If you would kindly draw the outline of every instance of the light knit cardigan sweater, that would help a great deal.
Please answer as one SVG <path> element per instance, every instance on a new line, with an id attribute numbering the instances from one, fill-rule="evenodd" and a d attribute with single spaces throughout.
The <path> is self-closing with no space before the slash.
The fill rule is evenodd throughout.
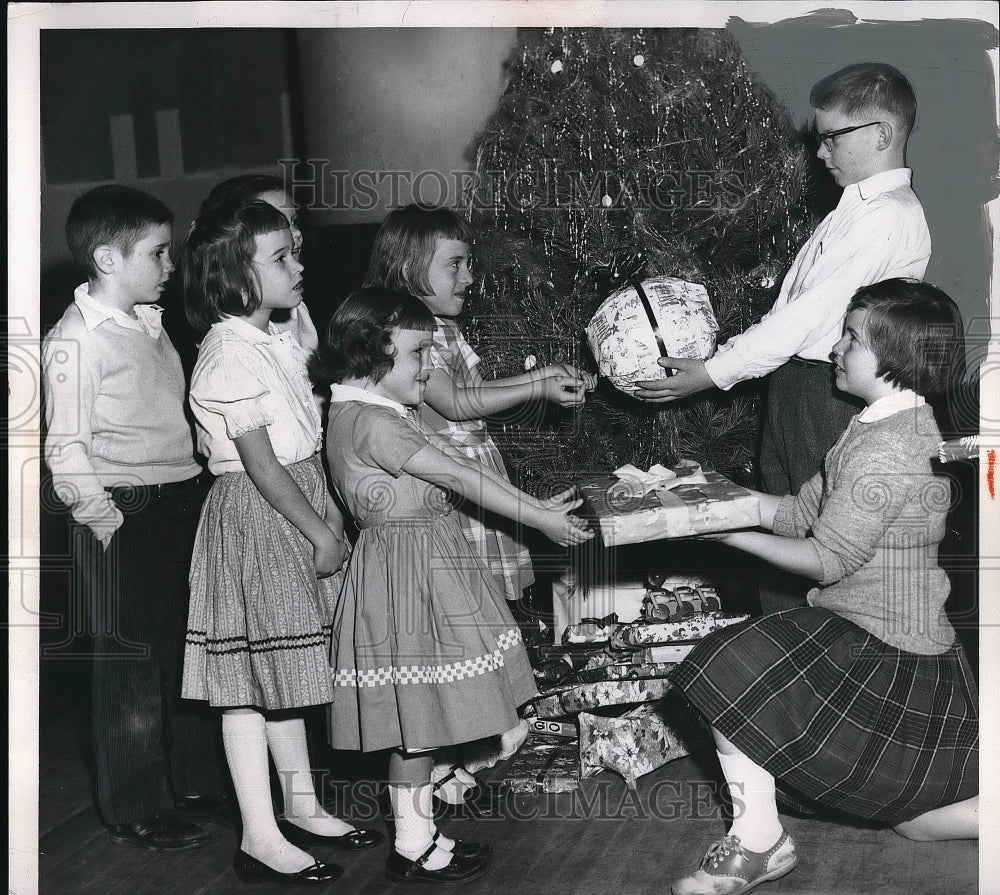
<path id="1" fill-rule="evenodd" d="M 823 577 L 808 595 L 808 604 L 837 612 L 892 646 L 917 654 L 939 654 L 950 649 L 956 635 L 943 610 L 951 585 L 938 563 L 938 546 L 944 536 L 946 514 L 950 501 L 949 480 L 933 476 L 930 461 L 936 454 L 941 437 L 930 407 L 925 405 L 870 422 L 854 419 L 824 461 L 823 470 L 802 486 L 798 495 L 783 498 L 774 517 L 774 533 L 787 537 L 810 538 L 822 563 Z"/>

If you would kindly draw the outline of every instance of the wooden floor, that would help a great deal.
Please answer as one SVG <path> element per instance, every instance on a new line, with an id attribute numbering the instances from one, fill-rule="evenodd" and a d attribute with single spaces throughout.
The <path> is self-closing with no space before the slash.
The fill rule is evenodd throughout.
<path id="1" fill-rule="evenodd" d="M 472 895 L 499 892 L 596 895 L 666 895 L 670 880 L 694 868 L 707 845 L 725 831 L 714 793 L 714 769 L 685 757 L 641 779 L 634 794 L 611 772 L 586 781 L 576 794 L 509 797 L 503 819 L 444 821 L 449 835 L 492 843 L 495 857 L 489 874 L 469 884 L 449 888 Z M 264 884 L 244 886 L 230 867 L 237 844 L 235 831 L 212 826 L 212 841 L 204 848 L 176 855 L 159 855 L 111 843 L 92 806 L 80 712 L 67 707 L 42 720 L 40 778 L 40 892 L 51 895 L 213 895 L 249 891 L 261 895 L 288 890 L 287 886 Z M 849 827 L 810 819 L 784 817 L 786 827 L 797 843 L 800 864 L 790 875 L 754 891 L 806 895 L 968 895 L 977 892 L 978 842 L 912 843 L 888 831 Z M 439 887 L 389 883 L 383 875 L 384 847 L 339 859 L 346 871 L 343 879 L 320 889 L 348 893 L 433 892 Z M 361 786 L 357 807 L 373 811 L 372 784 Z M 336 860 L 336 854 L 315 852 L 320 859 Z M 385 829 L 381 817 L 365 824 Z"/>

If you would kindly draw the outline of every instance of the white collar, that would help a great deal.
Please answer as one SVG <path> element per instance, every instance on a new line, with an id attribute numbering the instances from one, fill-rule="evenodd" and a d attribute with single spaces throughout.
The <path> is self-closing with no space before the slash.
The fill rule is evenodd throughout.
<path id="1" fill-rule="evenodd" d="M 89 290 L 89 283 L 83 283 L 74 290 L 74 301 L 80 311 L 88 330 L 92 331 L 105 321 L 109 319 L 124 328 L 145 333 L 155 340 L 159 337 L 162 330 L 162 307 L 155 304 L 137 304 L 132 307 L 137 317 L 132 317 L 119 309 L 103 303 L 91 296 Z"/>
<path id="2" fill-rule="evenodd" d="M 371 392 L 365 389 L 333 382 L 331 386 L 331 403 L 340 403 L 354 401 L 388 407 L 398 413 L 402 418 L 410 419 L 410 413 L 406 406 L 389 398 Z"/>
<path id="3" fill-rule="evenodd" d="M 842 199 L 866 201 L 876 196 L 897 188 L 911 183 L 912 173 L 911 169 L 903 167 L 881 172 L 844 188 Z"/>
<path id="4" fill-rule="evenodd" d="M 888 417 L 904 410 L 911 410 L 923 406 L 926 402 L 923 397 L 908 389 L 900 389 L 892 392 L 869 405 L 857 415 L 857 421 L 865 423 L 871 423 Z"/>
<path id="5" fill-rule="evenodd" d="M 215 326 L 222 326 L 236 331 L 244 340 L 261 342 L 280 341 L 294 341 L 294 337 L 288 332 L 279 331 L 273 322 L 268 321 L 268 331 L 262 331 L 242 317 L 236 316 L 223 315 L 221 319 Z"/>

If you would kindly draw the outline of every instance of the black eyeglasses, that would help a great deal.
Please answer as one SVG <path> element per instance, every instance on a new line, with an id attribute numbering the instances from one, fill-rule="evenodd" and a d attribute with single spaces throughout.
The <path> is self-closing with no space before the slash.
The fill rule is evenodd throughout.
<path id="1" fill-rule="evenodd" d="M 818 132 L 815 134 L 827 151 L 832 151 L 835 138 L 855 131 L 884 123 L 880 121 L 875 121 L 865 124 L 848 127 L 822 133 Z"/>

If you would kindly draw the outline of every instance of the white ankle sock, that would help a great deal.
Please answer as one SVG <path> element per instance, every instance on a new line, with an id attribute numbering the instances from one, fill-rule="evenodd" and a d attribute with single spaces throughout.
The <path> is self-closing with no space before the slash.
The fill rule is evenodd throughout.
<path id="1" fill-rule="evenodd" d="M 396 785 L 390 785 L 389 790 L 395 826 L 395 851 L 410 860 L 416 860 L 431 846 L 433 839 L 432 784 L 422 784 L 415 787 Z M 423 866 L 429 870 L 442 869 L 450 864 L 452 857 L 451 852 L 441 847 L 440 842 Z"/>
<path id="2" fill-rule="evenodd" d="M 777 812 L 774 777 L 741 752 L 737 751 L 733 754 L 717 753 L 726 780 L 732 787 L 732 797 L 734 804 L 734 821 L 729 833 L 738 836 L 745 847 L 754 852 L 764 852 L 771 848 L 781 836 L 783 829 Z"/>
<path id="3" fill-rule="evenodd" d="M 264 718 L 260 713 L 253 711 L 223 712 L 222 725 L 224 747 L 242 818 L 243 828 L 241 847 L 243 851 L 280 873 L 293 873 L 315 864 L 313 857 L 287 841 L 278 830 L 271 798 L 270 781 Z"/>
<path id="4" fill-rule="evenodd" d="M 501 735 L 500 744 L 499 758 L 505 760 L 513 756 L 523 744 L 527 738 L 529 731 L 529 726 L 527 721 L 522 719 L 517 726 Z"/>
<path id="5" fill-rule="evenodd" d="M 305 830 L 322 836 L 341 836 L 352 831 L 355 827 L 328 814 L 317 799 L 309 761 L 304 720 L 300 718 L 277 721 L 267 721 L 265 726 L 267 742 L 276 767 L 284 799 L 284 811 L 286 819 Z"/>
<path id="6" fill-rule="evenodd" d="M 470 791 L 478 785 L 477 780 L 462 767 L 450 760 L 436 763 L 433 768 L 431 780 L 434 785 L 433 792 L 436 798 L 448 804 L 459 805 L 465 801 Z"/>

